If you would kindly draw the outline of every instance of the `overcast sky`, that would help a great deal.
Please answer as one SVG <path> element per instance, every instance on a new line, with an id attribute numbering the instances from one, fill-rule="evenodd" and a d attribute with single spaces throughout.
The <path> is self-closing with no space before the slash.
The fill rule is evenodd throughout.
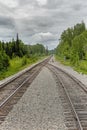
<path id="1" fill-rule="evenodd" d="M 58 44 L 58 39 L 59 39 L 62 32 L 68 27 L 70 27 L 79 22 L 84 21 L 86 25 L 87 23 L 87 0 L 0 0 L 0 40 L 8 41 L 16 37 L 16 33 L 19 33 L 20 38 L 24 43 L 29 44 L 41 43 L 48 46 L 49 49 L 51 49 L 55 48 Z"/>

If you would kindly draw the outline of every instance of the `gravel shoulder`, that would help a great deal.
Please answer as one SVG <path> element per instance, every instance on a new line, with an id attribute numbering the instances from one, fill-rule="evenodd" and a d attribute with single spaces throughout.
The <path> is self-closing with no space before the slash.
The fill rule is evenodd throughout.
<path id="1" fill-rule="evenodd" d="M 57 61 L 56 62 L 54 56 L 50 61 L 49 63 L 59 67 L 60 68 L 64 70 L 75 77 L 79 80 L 87 87 L 87 75 L 79 73 L 73 70 L 74 69 L 69 66 L 66 66 Z"/>
<path id="2" fill-rule="evenodd" d="M 51 72 L 46 68 L 44 67 L 42 70 L 30 86 L 27 90 L 23 96 L 13 108 L 6 118 L 4 122 L 0 125 L 0 130 L 67 130 L 66 125 L 65 127 L 64 121 L 63 110 L 60 98 L 59 97 L 59 93 L 58 86 L 56 86 L 56 83 L 53 77 Z"/>

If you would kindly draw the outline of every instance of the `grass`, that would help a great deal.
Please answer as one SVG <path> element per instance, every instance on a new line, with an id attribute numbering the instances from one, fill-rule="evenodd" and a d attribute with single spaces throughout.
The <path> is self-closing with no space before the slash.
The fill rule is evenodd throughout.
<path id="1" fill-rule="evenodd" d="M 45 56 L 40 56 L 36 57 L 38 56 L 34 56 L 31 58 L 24 57 L 22 58 L 17 57 L 12 59 L 11 61 L 10 59 L 10 65 L 6 71 L 4 71 L 0 72 L 0 80 L 1 80 L 10 76 L 28 67 L 32 64 L 37 62 L 45 58 Z"/>
<path id="2" fill-rule="evenodd" d="M 65 59 L 60 57 L 56 55 L 55 54 L 55 58 L 58 62 L 59 60 L 63 65 L 70 66 L 71 66 L 70 61 L 68 60 L 63 60 Z"/>
<path id="3" fill-rule="evenodd" d="M 61 62 L 63 64 L 67 66 L 70 66 L 76 71 L 83 74 L 87 74 L 87 60 L 80 60 L 78 66 L 72 65 L 70 61 L 71 60 L 64 60 L 64 59 L 60 57 L 55 55 L 56 60 Z"/>
<path id="4" fill-rule="evenodd" d="M 87 61 L 86 60 L 83 60 L 79 61 L 79 66 L 74 68 L 76 69 L 75 70 L 83 74 L 87 74 Z"/>

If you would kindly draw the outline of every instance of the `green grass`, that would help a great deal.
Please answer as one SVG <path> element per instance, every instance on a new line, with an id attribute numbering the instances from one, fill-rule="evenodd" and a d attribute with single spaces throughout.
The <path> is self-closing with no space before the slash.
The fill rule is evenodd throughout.
<path id="1" fill-rule="evenodd" d="M 6 71 L 4 71 L 0 72 L 0 80 L 1 80 L 14 74 L 30 66 L 31 64 L 36 63 L 36 62 L 41 60 L 45 58 L 45 56 L 40 57 L 42 56 L 34 56 L 31 58 L 27 58 L 25 57 L 21 58 L 17 57 L 11 60 L 10 61 L 10 65 Z"/>
<path id="2" fill-rule="evenodd" d="M 78 66 L 74 65 L 71 64 L 70 60 L 64 60 L 64 59 L 60 57 L 55 55 L 55 59 L 61 63 L 67 66 L 70 66 L 76 71 L 83 74 L 87 74 L 87 60 L 80 60 Z"/>
<path id="3" fill-rule="evenodd" d="M 71 66 L 70 61 L 68 60 L 63 60 L 65 59 L 60 57 L 56 55 L 55 54 L 55 59 L 61 63 L 67 66 Z"/>
<path id="4" fill-rule="evenodd" d="M 79 64 L 78 67 L 75 67 L 75 70 L 83 74 L 87 74 L 87 61 L 85 60 L 81 60 L 80 62 L 79 60 Z"/>

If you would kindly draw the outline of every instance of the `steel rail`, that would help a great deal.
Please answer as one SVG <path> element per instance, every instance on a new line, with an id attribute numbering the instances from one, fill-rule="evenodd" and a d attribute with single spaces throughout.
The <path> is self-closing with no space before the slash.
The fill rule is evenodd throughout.
<path id="1" fill-rule="evenodd" d="M 14 96 L 19 89 L 26 83 L 27 83 L 27 81 L 33 77 L 36 73 L 36 72 L 32 75 L 30 76 L 32 77 L 28 77 L 22 84 L 18 86 L 19 87 L 15 89 L 13 93 L 10 94 L 12 95 L 10 95 L 0 104 L 0 108 L 2 108 L 9 100 L 10 99 Z"/>
<path id="2" fill-rule="evenodd" d="M 18 90 L 21 90 L 19 89 L 23 87 L 22 86 L 26 83 L 36 74 L 37 74 L 40 69 L 34 72 L 32 73 L 34 74 L 32 74 L 24 81 L 9 95 L 0 105 L 0 110 L 3 106 L 4 107 L 5 104 L 16 94 Z M 46 59 L 39 63 L 35 65 L 31 68 L 25 72 L 23 74 L 27 72 L 28 71 L 32 70 L 34 68 L 39 65 L 41 65 L 41 67 L 39 68 L 41 68 L 49 61 L 50 57 Z M 9 81 L 5 84 L 4 84 L 2 88 L 6 86 L 5 85 L 9 84 L 16 79 L 20 77 L 21 77 L 22 73 L 21 75 L 16 77 L 10 81 Z M 0 89 L 1 89 L 1 88 L 0 87 Z"/>
<path id="3" fill-rule="evenodd" d="M 71 74 L 70 74 L 62 69 L 52 64 L 48 63 L 48 65 L 55 67 L 55 68 L 64 73 L 77 83 L 87 94 L 87 88 L 81 81 L 76 78 Z"/>
<path id="4" fill-rule="evenodd" d="M 62 81 L 55 72 L 55 70 L 54 72 L 52 68 L 49 68 L 49 66 L 46 67 L 51 70 L 57 77 L 57 78 L 64 90 L 68 99 L 70 104 L 75 117 L 74 117 L 76 121 L 78 126 L 78 130 L 83 130 L 83 128 L 81 124 L 80 120 L 76 111 L 73 104 L 68 92 L 65 86 Z M 56 68 L 56 67 L 52 65 L 52 66 Z M 63 72 L 63 71 L 62 70 L 62 72 Z"/>
<path id="5" fill-rule="evenodd" d="M 27 72 L 32 70 L 34 68 L 40 64 L 44 64 L 42 63 L 49 61 L 52 56 L 49 56 L 49 57 L 43 60 L 38 63 L 35 64 L 29 68 L 26 68 L 28 69 L 22 72 L 19 72 L 17 75 L 12 77 L 12 78 L 1 84 L 0 85 L 0 89 L 1 89 L 7 85 L 8 84 L 12 82 L 16 79 L 18 78 Z"/>
<path id="6" fill-rule="evenodd" d="M 79 130 L 83 130 L 83 128 L 80 122 L 80 120 L 76 111 L 70 97 L 66 88 L 60 78 L 59 79 L 59 80 L 61 84 L 64 89 L 70 103 L 74 114 L 75 115 L 75 119 L 78 123 Z"/>

